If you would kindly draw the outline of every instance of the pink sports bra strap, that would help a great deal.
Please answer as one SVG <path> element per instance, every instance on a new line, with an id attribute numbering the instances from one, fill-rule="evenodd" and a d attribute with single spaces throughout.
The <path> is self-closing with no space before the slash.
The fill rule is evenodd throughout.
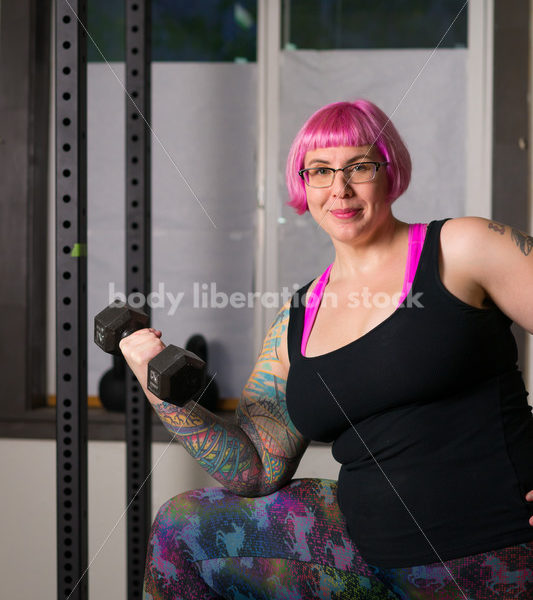
<path id="1" fill-rule="evenodd" d="M 333 263 L 331 263 L 321 276 L 312 292 L 308 296 L 305 310 L 304 323 L 304 328 L 302 337 L 301 350 L 302 355 L 305 355 L 305 350 L 308 338 L 314 323 L 323 294 L 325 286 L 329 280 L 329 276 Z"/>
<path id="2" fill-rule="evenodd" d="M 414 224 L 409 224 L 408 243 L 408 257 L 402 291 L 398 306 L 403 302 L 410 290 L 415 276 L 425 238 L 427 226 L 426 224 L 418 223 Z M 301 354 L 305 357 L 305 351 L 308 339 L 316 317 L 325 288 L 329 280 L 329 275 L 333 264 L 332 262 L 320 277 L 315 287 L 308 296 L 307 303 L 305 308 L 304 325 L 301 346 Z"/>
<path id="3" fill-rule="evenodd" d="M 406 268 L 402 292 L 398 305 L 399 307 L 405 299 L 411 289 L 418 265 L 425 238 L 427 225 L 421 223 L 409 224 L 409 241 L 408 260 Z"/>

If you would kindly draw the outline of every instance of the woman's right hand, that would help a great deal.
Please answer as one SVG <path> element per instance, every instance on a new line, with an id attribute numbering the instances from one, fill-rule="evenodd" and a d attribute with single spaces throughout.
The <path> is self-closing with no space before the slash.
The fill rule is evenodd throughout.
<path id="1" fill-rule="evenodd" d="M 162 332 L 153 328 L 145 328 L 134 332 L 121 340 L 119 344 L 120 349 L 126 361 L 146 393 L 148 363 L 164 349 L 165 345 L 161 340 Z"/>

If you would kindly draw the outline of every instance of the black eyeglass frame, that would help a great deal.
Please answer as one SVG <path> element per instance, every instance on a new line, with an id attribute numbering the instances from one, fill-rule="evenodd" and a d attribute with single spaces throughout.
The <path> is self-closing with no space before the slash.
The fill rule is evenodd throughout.
<path id="1" fill-rule="evenodd" d="M 344 167 L 335 169 L 334 168 L 322 166 L 323 167 L 312 167 L 299 170 L 298 173 L 308 187 L 312 187 L 316 189 L 324 189 L 333 185 L 336 173 L 339 171 L 343 172 L 351 167 L 358 165 L 372 164 L 375 166 L 375 170 L 373 176 L 369 179 L 363 182 L 358 183 L 365 183 L 373 180 L 381 166 L 385 166 L 391 164 L 387 161 L 382 162 L 376 161 L 362 161 L 349 164 Z M 304 174 L 312 170 L 316 170 L 317 169 L 324 169 L 332 172 L 332 179 L 331 183 L 327 186 L 313 186 L 308 183 L 305 178 Z"/>

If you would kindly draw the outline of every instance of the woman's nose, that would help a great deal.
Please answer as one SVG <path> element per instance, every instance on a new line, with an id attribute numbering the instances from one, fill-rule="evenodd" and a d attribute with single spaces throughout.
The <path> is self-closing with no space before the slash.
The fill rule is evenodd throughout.
<path id="1" fill-rule="evenodd" d="M 344 196 L 351 193 L 352 191 L 350 184 L 349 178 L 343 170 L 337 170 L 334 175 L 334 179 L 331 188 L 332 193 L 336 196 Z"/>

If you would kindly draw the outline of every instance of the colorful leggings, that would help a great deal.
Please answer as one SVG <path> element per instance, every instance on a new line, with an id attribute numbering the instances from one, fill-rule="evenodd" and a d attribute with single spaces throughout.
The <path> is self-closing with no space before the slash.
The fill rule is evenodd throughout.
<path id="1" fill-rule="evenodd" d="M 255 498 L 239 497 L 221 488 L 209 488 L 188 492 L 175 497 L 161 507 L 153 524 L 148 550 L 143 600 L 213 600 L 222 598 L 236 600 L 305 600 L 309 599 L 406 600 L 525 600 L 533 598 L 533 542 L 446 562 L 447 571 L 441 563 L 406 568 L 384 569 L 370 566 L 362 558 L 347 532 L 336 501 L 336 482 L 318 479 L 298 479 L 272 495 Z"/>

